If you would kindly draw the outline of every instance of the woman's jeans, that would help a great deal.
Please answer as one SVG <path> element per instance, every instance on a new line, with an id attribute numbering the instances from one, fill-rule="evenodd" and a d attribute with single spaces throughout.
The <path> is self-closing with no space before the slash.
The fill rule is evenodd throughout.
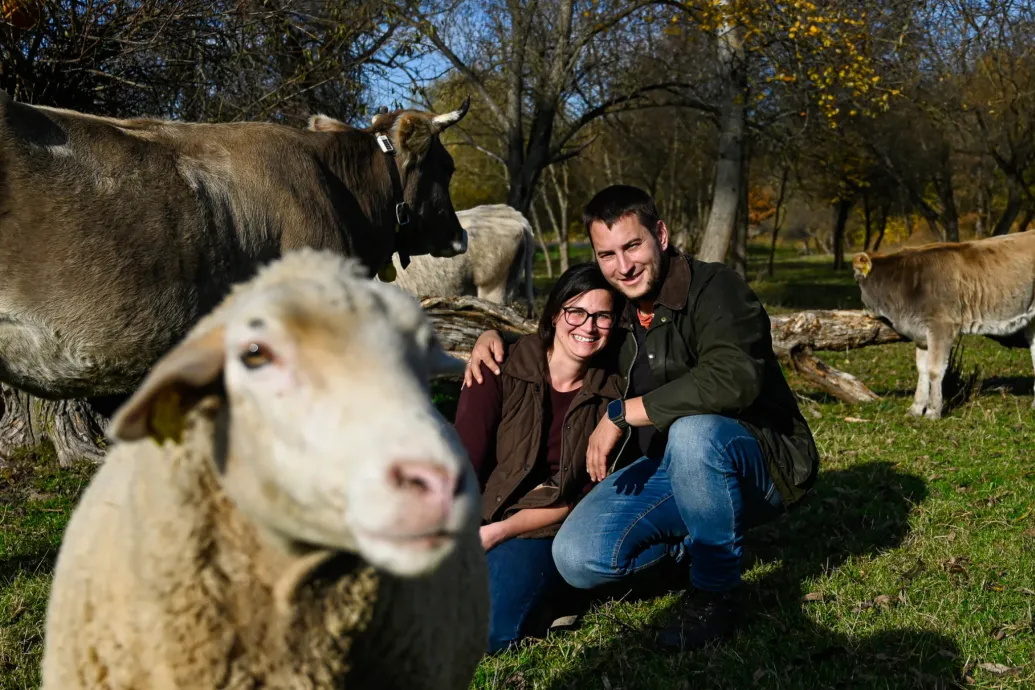
<path id="1" fill-rule="evenodd" d="M 567 587 L 555 567 L 551 551 L 554 538 L 536 539 L 513 538 L 498 545 L 486 553 L 490 586 L 490 620 L 488 653 L 492 654 L 529 635 L 541 636 L 550 623 L 550 610 L 557 593 Z"/>
<path id="2" fill-rule="evenodd" d="M 782 500 L 769 475 L 759 444 L 746 428 L 733 419 L 717 415 L 695 415 L 678 419 L 670 428 L 665 452 L 662 459 L 643 457 L 603 480 L 573 509 L 553 541 L 553 557 L 560 573 L 570 585 L 584 590 L 611 584 L 671 559 L 679 565 L 689 560 L 691 585 L 699 589 L 714 592 L 730 591 L 740 584 L 743 534 L 747 528 L 773 519 L 783 511 Z"/>

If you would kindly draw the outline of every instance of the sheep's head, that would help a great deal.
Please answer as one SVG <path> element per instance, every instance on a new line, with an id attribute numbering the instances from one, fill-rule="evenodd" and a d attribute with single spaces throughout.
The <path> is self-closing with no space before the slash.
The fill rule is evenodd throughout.
<path id="1" fill-rule="evenodd" d="M 181 343 L 158 362 L 133 397 L 115 414 L 110 433 L 116 441 L 178 443 L 185 416 L 214 394 L 228 403 L 215 407 L 215 464 L 225 490 L 241 511 L 267 533 L 294 546 L 356 551 L 371 563 L 399 576 L 428 573 L 450 552 L 461 532 L 477 530 L 478 485 L 453 428 L 432 405 L 428 388 L 429 375 L 463 365 L 438 346 L 430 322 L 414 299 L 396 287 L 361 278 L 359 266 L 331 254 L 307 250 L 286 255 L 239 289 Z"/>

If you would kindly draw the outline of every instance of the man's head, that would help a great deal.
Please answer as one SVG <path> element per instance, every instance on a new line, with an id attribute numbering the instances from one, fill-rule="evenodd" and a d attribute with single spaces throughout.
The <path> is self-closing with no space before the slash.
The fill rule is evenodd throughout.
<path id="1" fill-rule="evenodd" d="M 598 263 L 606 279 L 628 298 L 634 301 L 648 299 L 657 294 L 667 269 L 667 257 L 665 253 L 669 245 L 669 234 L 665 223 L 659 219 L 655 203 L 648 193 L 636 187 L 625 185 L 612 185 L 598 192 L 584 208 L 583 220 Z"/>

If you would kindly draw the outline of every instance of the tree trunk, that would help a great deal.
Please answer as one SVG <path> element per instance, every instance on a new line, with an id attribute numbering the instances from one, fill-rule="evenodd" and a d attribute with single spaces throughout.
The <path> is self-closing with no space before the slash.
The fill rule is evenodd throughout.
<path id="1" fill-rule="evenodd" d="M 1022 201 L 1021 196 L 1016 184 L 1010 182 L 1007 205 L 1002 214 L 993 231 L 992 236 L 998 236 L 1005 235 L 1009 233 L 1013 223 L 1021 209 Z"/>
<path id="2" fill-rule="evenodd" d="M 781 224 L 781 211 L 784 200 L 787 181 L 789 173 L 789 167 L 784 167 L 782 173 L 778 197 L 773 218 L 773 226 L 768 263 L 768 274 L 771 278 L 774 274 L 774 269 L 775 251 L 777 239 Z"/>
<path id="3" fill-rule="evenodd" d="M 1035 219 L 1035 206 L 1030 203 L 1026 207 L 1024 216 L 1023 216 L 1019 226 L 1019 232 L 1024 232 L 1028 230 L 1033 219 Z"/>
<path id="4" fill-rule="evenodd" d="M 560 272 L 562 273 L 568 270 L 570 262 L 568 235 L 569 234 L 568 217 L 569 193 L 569 172 L 567 166 L 562 166 L 562 174 L 559 179 L 556 169 L 558 164 L 548 168 L 554 188 L 558 210 L 558 215 L 554 216 L 552 208 L 548 206 L 550 216 L 558 237 Z"/>
<path id="5" fill-rule="evenodd" d="M 99 463 L 104 457 L 106 420 L 114 411 L 121 398 L 107 398 L 94 401 L 80 400 L 51 400 L 38 398 L 0 383 L 4 415 L 0 421 L 0 467 L 19 449 L 34 447 L 47 442 L 52 443 L 60 466 L 67 467 L 80 459 Z"/>
<path id="6" fill-rule="evenodd" d="M 836 225 L 834 230 L 833 243 L 833 251 L 834 257 L 833 266 L 834 270 L 840 270 L 844 268 L 844 250 L 845 230 L 849 213 L 854 201 L 853 199 L 842 199 L 838 201 Z"/>
<path id="7" fill-rule="evenodd" d="M 737 216 L 738 220 L 735 233 L 735 240 L 731 249 L 731 267 L 742 277 L 747 279 L 748 269 L 748 251 L 747 247 L 749 216 L 749 180 L 747 168 L 747 144 L 742 149 L 743 155 L 740 188 L 740 201 Z"/>
<path id="8" fill-rule="evenodd" d="M 945 242 L 959 242 L 959 217 L 956 211 L 956 206 L 955 193 L 952 188 L 952 182 L 945 182 L 946 187 L 943 191 L 942 202 L 942 223 L 945 228 Z"/>
<path id="9" fill-rule="evenodd" d="M 744 134 L 746 127 L 746 72 L 742 30 L 731 22 L 722 27 L 718 42 L 718 62 L 727 79 L 719 137 L 719 158 L 716 165 L 714 191 L 711 209 L 697 257 L 704 261 L 720 262 L 725 260 L 734 233 L 742 179 L 742 154 Z"/>
<path id="10" fill-rule="evenodd" d="M 865 230 L 863 251 L 868 251 L 869 249 L 871 237 L 871 214 L 869 194 L 864 189 L 862 192 L 862 198 Z"/>
<path id="11" fill-rule="evenodd" d="M 880 208 L 877 239 L 874 243 L 872 251 L 878 252 L 883 239 L 887 224 L 888 213 L 890 212 L 890 206 L 887 204 L 883 204 Z"/>
<path id="12" fill-rule="evenodd" d="M 548 278 L 553 278 L 553 271 L 552 260 L 550 256 L 549 250 L 542 232 L 540 218 L 534 202 L 531 206 L 532 222 L 535 236 L 538 243 L 543 252 L 546 269 Z"/>

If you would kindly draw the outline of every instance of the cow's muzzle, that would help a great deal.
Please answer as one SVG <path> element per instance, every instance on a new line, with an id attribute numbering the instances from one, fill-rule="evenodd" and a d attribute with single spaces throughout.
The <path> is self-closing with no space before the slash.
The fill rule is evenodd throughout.
<path id="1" fill-rule="evenodd" d="M 448 247 L 434 250 L 431 253 L 432 257 L 445 258 L 456 256 L 465 253 L 468 247 L 468 232 L 461 227 L 461 232 L 453 239 Z"/>

